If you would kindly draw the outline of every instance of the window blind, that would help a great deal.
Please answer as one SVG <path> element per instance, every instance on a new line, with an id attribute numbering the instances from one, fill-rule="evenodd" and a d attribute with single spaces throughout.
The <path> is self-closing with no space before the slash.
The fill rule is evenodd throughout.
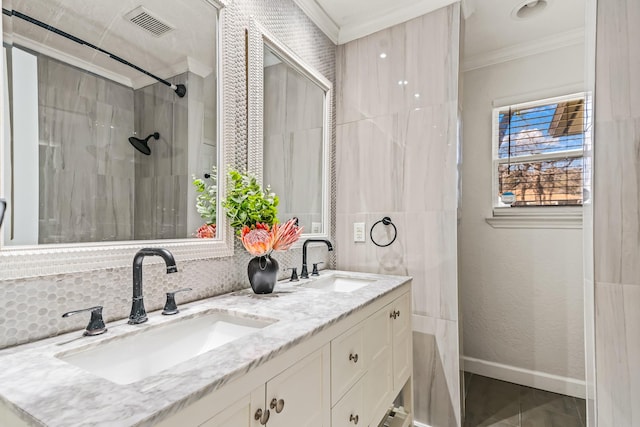
<path id="1" fill-rule="evenodd" d="M 583 96 L 571 98 L 562 98 L 502 107 L 494 110 L 494 174 L 499 206 L 502 194 L 509 192 L 515 194 L 515 201 L 510 205 L 515 207 L 538 206 L 570 206 L 581 205 L 583 201 L 584 162 L 583 155 L 585 116 L 585 102 Z"/>

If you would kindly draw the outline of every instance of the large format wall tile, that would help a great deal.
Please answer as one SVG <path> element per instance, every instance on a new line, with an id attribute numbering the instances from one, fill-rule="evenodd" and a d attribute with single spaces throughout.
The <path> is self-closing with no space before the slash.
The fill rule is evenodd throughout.
<path id="1" fill-rule="evenodd" d="M 456 172 L 457 104 L 453 102 L 432 107 L 414 108 L 400 115 L 399 122 L 400 135 L 399 140 L 404 149 L 402 200 L 403 210 L 416 212 L 421 211 L 446 210 L 455 210 L 457 201 L 456 184 Z"/>
<path id="2" fill-rule="evenodd" d="M 637 330 L 640 323 L 640 286 L 612 284 L 597 282 L 596 287 L 596 367 L 598 388 L 596 396 L 598 408 L 598 427 L 636 426 L 640 425 L 640 369 L 640 335 Z"/>
<path id="3" fill-rule="evenodd" d="M 337 123 L 342 124 L 358 120 L 386 115 L 413 108 L 437 105 L 447 102 L 456 102 L 458 98 L 458 67 L 459 19 L 454 8 L 444 8 L 338 47 L 337 62 L 337 77 L 339 84 L 337 90 Z"/>
<path id="4" fill-rule="evenodd" d="M 337 153 L 336 157 L 337 201 L 336 212 L 343 213 L 397 211 L 402 210 L 402 198 L 404 191 L 404 178 L 405 148 L 399 140 L 398 123 L 398 114 L 393 114 L 344 124 L 337 126 Z"/>
<path id="5" fill-rule="evenodd" d="M 633 0 L 611 0 L 598 2 L 597 16 L 596 69 L 596 122 L 633 118 L 640 118 L 640 104 L 637 97 L 640 92 L 640 56 L 638 45 L 640 37 L 640 2 Z"/>
<path id="6" fill-rule="evenodd" d="M 460 425 L 461 417 L 459 402 L 459 373 L 457 329 L 457 322 L 450 321 L 414 315 L 414 389 L 415 419 L 428 425 L 440 427 L 456 426 Z"/>
<path id="7" fill-rule="evenodd" d="M 404 86 L 397 83 L 406 80 L 404 68 L 405 48 L 405 36 L 404 23 L 338 47 L 337 62 L 337 79 L 339 83 L 337 90 L 337 123 L 341 124 L 363 119 L 385 115 L 399 111 L 402 107 Z M 386 54 L 386 58 L 381 58 L 382 53 Z"/>
<path id="8" fill-rule="evenodd" d="M 596 200 L 594 207 L 594 237 L 595 243 L 594 252 L 597 263 L 595 274 L 596 282 L 635 284 L 640 285 L 640 246 L 637 235 L 640 231 L 640 139 L 640 118 L 637 119 L 619 120 L 614 122 L 598 121 L 596 128 L 595 145 L 595 165 L 596 171 L 594 189 Z"/>
<path id="9" fill-rule="evenodd" d="M 133 90 L 42 55 L 38 55 L 39 95 L 39 136 L 40 188 L 39 237 L 40 243 L 66 243 L 98 241 L 128 240 L 134 237 L 130 219 L 133 212 L 133 159 L 130 155 L 127 140 L 133 129 Z"/>

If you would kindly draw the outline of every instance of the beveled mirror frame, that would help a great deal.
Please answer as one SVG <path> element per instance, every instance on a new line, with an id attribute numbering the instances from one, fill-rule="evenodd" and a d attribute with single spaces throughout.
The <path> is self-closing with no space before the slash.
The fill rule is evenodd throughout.
<path id="1" fill-rule="evenodd" d="M 138 241 L 38 245 L 3 248 L 0 240 L 0 280 L 6 280 L 48 275 L 72 273 L 111 268 L 127 267 L 131 265 L 134 254 L 141 248 L 159 246 L 169 249 L 179 261 L 228 257 L 233 255 L 234 235 L 225 215 L 219 215 L 217 228 L 220 238 L 214 239 L 198 239 L 194 238 Z M 218 110 L 217 143 L 217 162 L 219 170 L 225 170 L 227 165 L 235 165 L 234 147 L 236 134 L 235 127 L 235 95 L 237 91 L 232 73 L 236 56 L 233 51 L 235 44 L 230 23 L 226 22 L 227 8 L 232 0 L 205 0 L 218 10 L 217 65 Z M 218 212 L 221 212 L 220 201 L 224 198 L 226 190 L 226 174 L 222 173 L 218 178 Z M 0 121 L 0 148 L 4 146 L 4 124 Z M 5 99 L 4 85 L 0 85 L 0 101 Z M 0 105 L 0 117 L 4 117 L 4 101 Z M 5 72 L 3 62 L 0 60 L 0 77 Z M 4 150 L 0 149 L 0 164 L 4 164 L 3 154 Z M 0 34 L 2 34 L 2 23 L 0 19 Z"/>
<path id="2" fill-rule="evenodd" d="M 294 247 L 300 246 L 305 239 L 312 238 L 330 238 L 331 226 L 330 206 L 331 202 L 330 192 L 331 184 L 330 180 L 332 124 L 332 109 L 333 86 L 331 82 L 296 54 L 266 29 L 262 24 L 252 17 L 250 21 L 247 37 L 248 47 L 247 57 L 248 103 L 248 171 L 252 174 L 262 183 L 263 177 L 263 150 L 264 130 L 263 126 L 264 102 L 264 45 L 268 47 L 289 65 L 320 87 L 325 92 L 323 113 L 322 188 L 322 213 L 323 233 L 303 233 L 302 237 Z"/>

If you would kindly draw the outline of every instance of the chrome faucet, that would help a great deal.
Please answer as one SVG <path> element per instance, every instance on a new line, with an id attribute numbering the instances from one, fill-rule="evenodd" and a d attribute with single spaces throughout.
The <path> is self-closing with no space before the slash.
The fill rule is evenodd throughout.
<path id="1" fill-rule="evenodd" d="M 333 251 L 333 246 L 329 240 L 321 239 L 309 239 L 304 242 L 303 247 L 303 260 L 302 271 L 299 278 L 306 279 L 309 277 L 307 266 L 307 245 L 313 242 L 324 243 L 328 246 L 328 251 Z"/>
<path id="2" fill-rule="evenodd" d="M 133 260 L 133 296 L 132 307 L 128 323 L 131 324 L 138 324 L 146 322 L 148 320 L 143 301 L 142 284 L 142 267 L 144 256 L 159 256 L 164 259 L 167 269 L 167 274 L 174 273 L 178 271 L 176 266 L 174 257 L 167 249 L 159 248 L 143 248 L 136 253 Z"/>

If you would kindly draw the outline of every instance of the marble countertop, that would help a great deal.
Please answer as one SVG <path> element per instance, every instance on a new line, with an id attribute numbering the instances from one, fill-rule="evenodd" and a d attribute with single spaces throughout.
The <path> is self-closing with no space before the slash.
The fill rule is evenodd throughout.
<path id="1" fill-rule="evenodd" d="M 108 324 L 108 333 L 95 337 L 82 337 L 79 331 L 0 351 L 0 399 L 29 424 L 66 427 L 80 425 L 147 426 L 158 422 L 305 340 L 409 281 L 410 277 L 377 275 L 348 272 L 353 277 L 373 277 L 377 280 L 351 293 L 335 292 L 302 287 L 303 281 L 292 283 L 285 281 L 277 284 L 272 294 L 257 295 L 248 289 L 180 306 L 180 313 L 174 316 L 163 316 L 158 312 L 149 313 L 149 321 L 141 325 L 127 325 L 126 319 Z M 279 320 L 260 330 L 132 384 L 119 385 L 85 371 L 55 357 L 61 353 L 100 345 L 103 341 L 117 339 L 150 327 L 186 318 L 211 310 L 231 311 L 235 314 L 268 318 Z M 322 270 L 320 278 L 340 272 Z"/>

